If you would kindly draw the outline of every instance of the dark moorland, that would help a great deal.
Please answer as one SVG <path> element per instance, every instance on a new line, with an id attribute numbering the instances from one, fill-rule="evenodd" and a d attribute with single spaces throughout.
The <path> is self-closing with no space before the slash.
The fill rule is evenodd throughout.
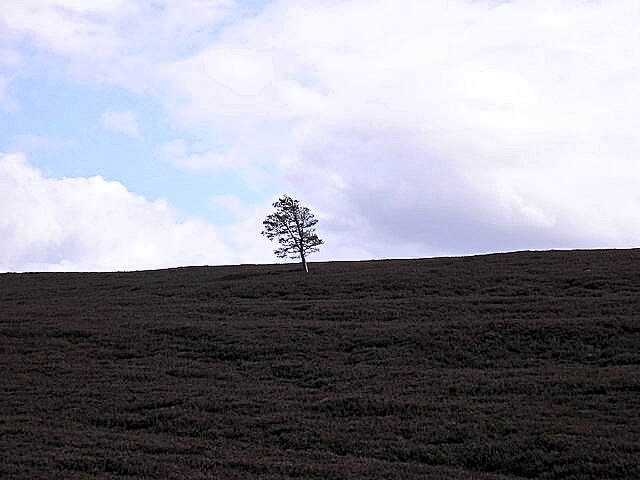
<path id="1" fill-rule="evenodd" d="M 640 250 L 527 252 L 460 258 L 311 264 L 311 275 L 301 275 L 297 265 L 198 267 L 130 273 L 0 274 L 0 478 L 15 479 L 290 479 L 482 479 L 551 478 L 579 479 L 640 478 Z"/>

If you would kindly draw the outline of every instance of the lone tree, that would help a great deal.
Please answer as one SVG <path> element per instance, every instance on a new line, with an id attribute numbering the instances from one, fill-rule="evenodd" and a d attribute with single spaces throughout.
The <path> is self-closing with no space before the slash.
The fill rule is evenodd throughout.
<path id="1" fill-rule="evenodd" d="M 271 240 L 277 237 L 280 245 L 274 252 L 279 258 L 300 258 L 304 270 L 308 273 L 308 266 L 306 260 L 308 254 L 318 251 L 318 246 L 324 243 L 315 233 L 315 227 L 317 221 L 307 207 L 301 206 L 299 201 L 285 195 L 272 205 L 277 210 L 263 221 L 264 229 L 261 233 Z"/>

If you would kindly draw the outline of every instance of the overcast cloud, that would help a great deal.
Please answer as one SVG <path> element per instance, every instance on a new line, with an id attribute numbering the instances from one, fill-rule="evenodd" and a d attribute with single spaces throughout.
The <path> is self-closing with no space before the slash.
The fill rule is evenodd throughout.
<path id="1" fill-rule="evenodd" d="M 634 0 L 395 1 L 358 0 L 348 1 L 286 0 L 254 3 L 225 1 L 155 2 L 152 8 L 133 2 L 109 1 L 33 0 L 14 8 L 0 7 L 0 41 L 0 107 L 21 102 L 10 93 L 33 68 L 20 59 L 30 57 L 39 67 L 35 75 L 51 74 L 98 89 L 116 87 L 160 105 L 175 132 L 148 149 L 157 161 L 196 175 L 233 171 L 241 186 L 234 192 L 212 190 L 206 200 L 213 212 L 225 212 L 225 224 L 183 211 L 177 216 L 163 199 L 144 199 L 116 179 L 44 177 L 24 156 L 3 156 L 5 187 L 16 217 L 3 206 L 3 269 L 84 268 L 111 269 L 206 263 L 271 262 L 270 245 L 258 237 L 261 217 L 278 194 L 289 192 L 311 207 L 320 220 L 319 231 L 326 244 L 315 260 L 463 254 L 524 249 L 634 247 L 640 237 L 640 135 L 636 134 L 640 118 L 640 4 Z M 116 105 L 101 117 L 104 126 L 136 138 L 143 131 L 134 112 Z M 53 215 L 23 214 L 34 205 L 50 205 Z M 91 218 L 99 218 L 109 238 L 92 233 Z M 28 185 L 31 196 L 11 195 L 11 187 L 23 192 Z M 248 201 L 242 188 L 254 192 Z"/>

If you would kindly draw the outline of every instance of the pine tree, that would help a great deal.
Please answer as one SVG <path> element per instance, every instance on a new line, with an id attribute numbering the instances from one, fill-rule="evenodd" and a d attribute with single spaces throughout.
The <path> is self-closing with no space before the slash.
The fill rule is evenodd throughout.
<path id="1" fill-rule="evenodd" d="M 308 267 L 306 259 L 308 254 L 318 251 L 318 247 L 324 243 L 315 233 L 315 227 L 317 221 L 307 207 L 301 206 L 299 201 L 285 195 L 272 205 L 276 209 L 275 213 L 271 214 L 263 221 L 264 229 L 261 233 L 271 240 L 277 238 L 280 245 L 274 252 L 279 258 L 300 258 L 304 271 L 308 273 Z"/>

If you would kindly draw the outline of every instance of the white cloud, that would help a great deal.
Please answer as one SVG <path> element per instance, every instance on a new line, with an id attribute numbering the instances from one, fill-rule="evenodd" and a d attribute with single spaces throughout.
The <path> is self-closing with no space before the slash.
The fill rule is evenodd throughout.
<path id="1" fill-rule="evenodd" d="M 96 2 L 80 2 L 69 0 L 27 0 L 19 2 L 3 2 L 0 6 L 0 22 L 4 23 L 8 31 L 20 36 L 27 35 L 41 47 L 54 53 L 70 55 L 94 53 L 98 55 L 103 55 L 121 44 L 107 20 L 113 20 L 113 16 L 125 7 L 125 2 L 114 1 Z"/>
<path id="2" fill-rule="evenodd" d="M 104 128 L 111 131 L 124 134 L 133 137 L 141 137 L 139 126 L 135 112 L 131 110 L 120 110 L 108 109 L 101 114 L 101 123 Z"/>
<path id="3" fill-rule="evenodd" d="M 176 139 L 162 144 L 158 149 L 157 153 L 160 158 L 179 168 L 196 171 L 217 170 L 230 167 L 236 165 L 230 156 L 211 151 L 200 149 L 197 146 L 189 145 L 182 139 Z"/>
<path id="4" fill-rule="evenodd" d="M 243 202 L 237 197 L 233 195 L 213 195 L 210 199 L 213 208 L 225 211 L 230 216 L 235 219 L 245 219 L 254 216 L 255 212 L 253 208 Z"/>
<path id="5" fill-rule="evenodd" d="M 48 54 L 42 57 L 34 56 L 31 61 L 38 61 L 44 65 L 53 65 L 51 55 L 64 62 L 68 72 L 76 78 L 130 88 L 136 91 L 142 91 L 155 85 L 153 74 L 155 62 L 162 58 L 173 58 L 201 45 L 216 34 L 218 27 L 238 13 L 237 3 L 230 0 L 186 0 L 178 2 L 173 0 L 163 0 L 152 2 L 133 2 L 121 0 L 104 0 L 87 2 L 80 0 L 22 0 L 18 2 L 0 2 L 0 32 L 6 39 L 7 45 L 20 45 L 27 43 Z"/>
<path id="6" fill-rule="evenodd" d="M 631 178 L 638 178 L 640 95 L 636 92 L 640 77 L 640 32 L 637 28 L 638 9 L 636 1 L 547 1 L 531 2 L 401 1 L 303 2 L 275 1 L 257 17 L 229 26 L 216 43 L 190 57 L 168 64 L 163 70 L 168 85 L 171 111 L 187 125 L 206 126 L 238 143 L 248 138 L 266 154 L 278 158 L 293 187 L 324 213 L 332 234 L 340 238 L 346 252 L 348 241 L 366 246 L 373 255 L 393 255 L 394 250 L 407 249 L 418 255 L 444 251 L 453 253 L 520 248 L 633 246 L 640 234 L 639 198 Z"/>
<path id="7" fill-rule="evenodd" d="M 251 261 L 264 261 L 268 259 L 268 245 L 258 239 L 254 227 L 248 232 L 237 223 L 224 230 L 191 218 L 180 222 L 170 207 L 162 200 L 150 201 L 129 191 L 120 182 L 108 181 L 98 176 L 89 178 L 46 178 L 20 154 L 1 154 L 0 159 L 0 203 L 3 207 L 0 217 L 0 271 L 57 270 L 124 270 L 168 267 L 181 265 L 224 264 Z"/>

